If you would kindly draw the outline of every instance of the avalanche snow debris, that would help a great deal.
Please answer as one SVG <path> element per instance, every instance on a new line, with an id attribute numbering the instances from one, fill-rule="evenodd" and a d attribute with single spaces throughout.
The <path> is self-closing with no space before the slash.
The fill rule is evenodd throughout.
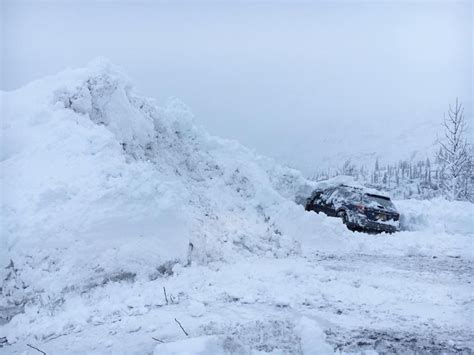
<path id="1" fill-rule="evenodd" d="M 281 166 L 232 141 L 213 137 L 194 124 L 192 112 L 176 98 L 163 105 L 137 95 L 126 76 L 107 61 L 95 61 L 85 69 L 70 70 L 32 83 L 14 92 L 2 92 L 1 157 L 0 340 L 9 353 L 24 353 L 28 339 L 36 339 L 39 347 L 48 353 L 153 353 L 190 351 L 283 352 L 299 353 L 318 348 L 322 353 L 334 348 L 355 351 L 366 349 L 381 351 L 472 351 L 473 328 L 469 313 L 472 308 L 473 204 L 442 201 L 394 201 L 401 213 L 403 231 L 392 236 L 369 236 L 349 231 L 336 219 L 307 212 L 293 201 L 299 196 L 308 196 L 318 185 L 303 178 L 299 172 Z M 192 337 L 187 340 L 174 322 L 177 317 Z M 167 290 L 168 303 L 164 299 L 163 288 Z M 152 336 L 165 341 L 158 345 Z M 418 342 L 399 340 L 413 337 Z"/>

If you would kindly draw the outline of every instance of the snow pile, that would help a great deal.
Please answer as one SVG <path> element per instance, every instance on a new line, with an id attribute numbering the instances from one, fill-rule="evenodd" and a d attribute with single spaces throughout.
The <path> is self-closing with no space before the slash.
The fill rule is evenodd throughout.
<path id="1" fill-rule="evenodd" d="M 451 234 L 470 235 L 474 236 L 474 204 L 466 201 L 448 201 L 442 198 L 436 198 L 429 200 L 397 200 L 396 204 L 400 211 L 401 215 L 401 229 L 411 231 L 429 231 L 437 233 L 443 232 Z"/>
<path id="2" fill-rule="evenodd" d="M 127 78 L 116 68 L 104 61 L 97 61 L 84 69 L 70 70 L 31 84 L 15 92 L 2 93 L 2 205 L 2 280 L 9 276 L 3 286 L 2 304 L 35 302 L 44 297 L 58 297 L 74 290 L 83 291 L 115 281 L 153 278 L 169 265 L 180 261 L 183 265 L 191 262 L 206 263 L 213 260 L 228 260 L 242 253 L 281 257 L 299 253 L 299 245 L 291 236 L 283 234 L 275 217 L 299 208 L 286 198 L 305 187 L 306 182 L 297 171 L 280 167 L 234 142 L 212 137 L 192 123 L 192 113 L 175 98 L 160 108 L 154 101 L 136 96 Z M 13 263 L 11 270 L 5 268 L 11 259 Z"/>

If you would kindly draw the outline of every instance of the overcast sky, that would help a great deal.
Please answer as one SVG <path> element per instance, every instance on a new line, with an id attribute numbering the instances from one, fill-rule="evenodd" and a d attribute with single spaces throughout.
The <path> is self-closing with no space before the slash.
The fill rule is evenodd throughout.
<path id="1" fill-rule="evenodd" d="M 139 92 L 163 101 L 170 96 L 178 97 L 191 107 L 197 122 L 214 134 L 238 140 L 260 153 L 274 157 L 285 163 L 308 171 L 336 156 L 343 158 L 351 154 L 379 155 L 387 159 L 396 159 L 414 150 L 422 150 L 433 138 L 448 105 L 458 96 L 464 103 L 471 123 L 473 90 L 473 15 L 472 2 L 368 1 L 300 2 L 199 2 L 81 1 L 34 2 L 2 0 L 2 67 L 1 90 L 12 90 L 40 77 L 57 72 L 67 67 L 81 67 L 97 56 L 104 56 L 125 69 Z"/>

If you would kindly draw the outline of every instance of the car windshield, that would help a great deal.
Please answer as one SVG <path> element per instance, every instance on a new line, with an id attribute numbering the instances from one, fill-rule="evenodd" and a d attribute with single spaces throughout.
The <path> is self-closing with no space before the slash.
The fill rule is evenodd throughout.
<path id="1" fill-rule="evenodd" d="M 366 207 L 371 207 L 376 208 L 380 206 L 388 210 L 395 210 L 395 207 L 389 198 L 381 196 L 369 194 L 365 194 L 363 200 L 363 202 L 368 206 Z"/>

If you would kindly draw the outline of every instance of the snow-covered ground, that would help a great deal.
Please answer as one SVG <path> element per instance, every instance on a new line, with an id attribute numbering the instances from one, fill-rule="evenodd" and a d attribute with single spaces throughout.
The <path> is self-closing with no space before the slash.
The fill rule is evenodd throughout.
<path id="1" fill-rule="evenodd" d="M 421 201 L 394 201 L 402 216 L 402 231 L 392 235 L 367 235 L 348 231 L 339 220 L 307 212 L 293 201 L 316 186 L 298 172 L 281 166 L 234 142 L 210 136 L 192 123 L 192 112 L 175 98 L 163 107 L 136 95 L 128 79 L 108 62 L 96 61 L 84 69 L 70 70 L 31 84 L 15 92 L 2 92 L 1 209 L 2 216 L 0 314 L 0 353 L 38 353 L 31 345 L 49 354 L 74 354 L 255 353 L 408 352 L 471 353 L 474 348 L 473 268 L 474 204 L 441 200 Z"/>

